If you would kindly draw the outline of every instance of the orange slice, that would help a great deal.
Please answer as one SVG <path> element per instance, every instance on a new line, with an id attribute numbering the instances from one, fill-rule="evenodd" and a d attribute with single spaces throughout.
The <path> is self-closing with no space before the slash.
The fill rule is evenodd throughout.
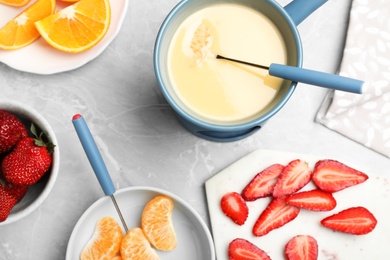
<path id="1" fill-rule="evenodd" d="M 19 7 L 21 7 L 26 5 L 31 1 L 29 0 L 0 0 L 0 3 L 3 4 L 10 6 Z"/>
<path id="2" fill-rule="evenodd" d="M 151 246 L 149 242 L 145 236 L 141 228 L 134 228 L 130 229 L 123 239 L 121 245 L 120 253 L 123 260 L 160 260 L 155 250 Z"/>
<path id="3" fill-rule="evenodd" d="M 142 215 L 142 228 L 147 238 L 152 245 L 156 248 L 160 250 L 167 251 L 173 250 L 177 246 L 177 242 L 176 235 L 172 222 L 172 213 L 174 206 L 173 200 L 167 196 L 162 195 L 156 197 L 148 202 L 144 208 Z"/>
<path id="4" fill-rule="evenodd" d="M 109 0 L 81 0 L 44 19 L 35 23 L 38 30 L 41 35 L 50 45 L 59 50 L 72 53 L 77 53 L 85 51 L 91 48 L 103 39 L 109 27 L 111 19 L 111 12 Z"/>
<path id="5" fill-rule="evenodd" d="M 81 260 L 96 260 L 111 259 L 118 255 L 123 235 L 120 227 L 118 223 L 114 218 L 110 217 L 104 217 L 99 220 L 96 224 L 94 233 L 92 237 L 82 251 L 80 257 Z"/>
<path id="6" fill-rule="evenodd" d="M 36 40 L 40 35 L 36 28 L 34 24 L 35 22 L 44 18 L 50 15 L 54 12 L 56 4 L 56 0 L 38 0 L 19 14 L 13 19 L 8 22 L 5 26 L 0 29 L 0 48 L 7 50 L 13 50 L 21 48 L 30 44 Z"/>
<path id="7" fill-rule="evenodd" d="M 123 258 L 119 255 L 117 256 L 116 256 L 110 260 L 123 260 Z"/>

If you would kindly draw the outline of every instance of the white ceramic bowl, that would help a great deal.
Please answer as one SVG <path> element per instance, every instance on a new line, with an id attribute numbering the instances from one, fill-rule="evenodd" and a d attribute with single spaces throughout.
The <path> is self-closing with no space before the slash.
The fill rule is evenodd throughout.
<path id="1" fill-rule="evenodd" d="M 159 195 L 167 195 L 173 199 L 174 205 L 172 216 L 172 221 L 178 241 L 178 245 L 174 250 L 167 252 L 156 250 L 161 260 L 183 259 L 190 260 L 215 260 L 215 252 L 213 240 L 210 231 L 198 213 L 185 201 L 178 196 L 170 192 L 158 188 L 142 186 L 135 186 L 122 189 L 115 192 L 115 197 L 128 227 L 140 227 L 142 212 L 147 202 Z M 88 208 L 81 217 L 74 228 L 68 243 L 66 255 L 66 260 L 70 260 L 79 259 L 80 253 L 91 238 L 95 229 L 97 221 L 103 217 L 108 216 L 114 217 L 118 223 L 122 223 L 109 196 L 105 196 L 97 201 Z"/>
<path id="2" fill-rule="evenodd" d="M 57 178 L 59 169 L 60 157 L 58 143 L 54 132 L 49 124 L 41 114 L 34 109 L 23 104 L 13 101 L 0 101 L 0 110 L 6 110 L 15 114 L 26 126 L 29 130 L 32 121 L 35 126 L 48 134 L 49 138 L 55 146 L 53 153 L 53 159 L 51 169 L 35 184 L 31 186 L 21 201 L 16 204 L 8 217 L 4 222 L 0 222 L 0 226 L 12 223 L 25 217 L 38 208 L 47 197 L 51 191 Z"/>

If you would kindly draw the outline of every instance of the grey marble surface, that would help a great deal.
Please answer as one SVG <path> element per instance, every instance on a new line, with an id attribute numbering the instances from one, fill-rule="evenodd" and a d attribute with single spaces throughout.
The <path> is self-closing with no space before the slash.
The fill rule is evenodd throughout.
<path id="1" fill-rule="evenodd" d="M 104 195 L 93 173 L 71 123 L 72 116 L 78 112 L 84 115 L 99 147 L 117 189 L 138 185 L 158 187 L 174 193 L 189 203 L 209 226 L 209 220 L 204 185 L 205 181 L 232 163 L 254 150 L 259 148 L 336 157 L 370 165 L 377 172 L 390 168 L 389 159 L 314 122 L 315 115 L 326 94 L 326 89 L 300 84 L 287 105 L 257 133 L 243 140 L 230 143 L 214 143 L 195 137 L 180 125 L 159 90 L 154 76 L 152 58 L 154 41 L 158 30 L 164 18 L 178 1 L 174 0 L 151 0 L 141 1 L 129 0 L 129 5 L 124 23 L 117 37 L 100 56 L 78 69 L 53 75 L 37 75 L 18 71 L 0 63 L 0 99 L 12 99 L 28 104 L 42 113 L 52 125 L 57 136 L 61 153 L 60 173 L 53 191 L 40 207 L 26 218 L 10 225 L 0 227 L 0 260 L 22 260 L 37 259 L 47 260 L 64 259 L 68 241 L 73 228 L 80 217 L 89 206 Z M 304 67 L 333 73 L 337 71 L 341 59 L 348 21 L 348 17 L 351 0 L 331 0 L 299 25 L 304 49 Z M 278 0 L 284 6 L 288 0 Z"/>

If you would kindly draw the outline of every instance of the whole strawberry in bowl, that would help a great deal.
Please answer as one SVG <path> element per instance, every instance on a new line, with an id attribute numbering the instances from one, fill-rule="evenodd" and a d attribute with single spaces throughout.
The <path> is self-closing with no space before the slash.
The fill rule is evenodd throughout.
<path id="1" fill-rule="evenodd" d="M 0 101 L 0 226 L 14 222 L 25 217 L 39 207 L 47 197 L 51 191 L 57 178 L 59 166 L 59 150 L 57 140 L 54 132 L 49 124 L 43 116 L 33 108 L 14 101 Z"/>
<path id="2" fill-rule="evenodd" d="M 5 156 L 1 162 L 1 171 L 6 181 L 7 181 L 14 185 L 21 186 L 29 186 L 34 184 L 41 179 L 44 174 L 49 170 L 52 162 L 52 153 L 55 146 L 50 140 L 44 141 L 45 134 L 43 131 L 38 135 L 37 131 L 33 123 L 30 130 L 34 137 L 23 137 L 18 141 L 11 152 Z"/>
<path id="3" fill-rule="evenodd" d="M 5 154 L 11 150 L 16 144 L 19 140 L 23 138 L 28 136 L 28 132 L 24 124 L 12 113 L 8 111 L 4 110 L 0 110 L 0 154 Z"/>

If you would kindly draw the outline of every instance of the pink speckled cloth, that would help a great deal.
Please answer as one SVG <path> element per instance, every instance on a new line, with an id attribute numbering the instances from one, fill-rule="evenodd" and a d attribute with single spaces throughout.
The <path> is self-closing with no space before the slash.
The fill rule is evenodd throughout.
<path id="1" fill-rule="evenodd" d="M 364 91 L 362 95 L 336 91 L 331 91 L 324 101 L 317 115 L 316 121 L 386 156 L 390 158 L 390 2 L 386 0 L 353 0 L 350 20 L 344 53 L 339 74 L 365 81 Z"/>

